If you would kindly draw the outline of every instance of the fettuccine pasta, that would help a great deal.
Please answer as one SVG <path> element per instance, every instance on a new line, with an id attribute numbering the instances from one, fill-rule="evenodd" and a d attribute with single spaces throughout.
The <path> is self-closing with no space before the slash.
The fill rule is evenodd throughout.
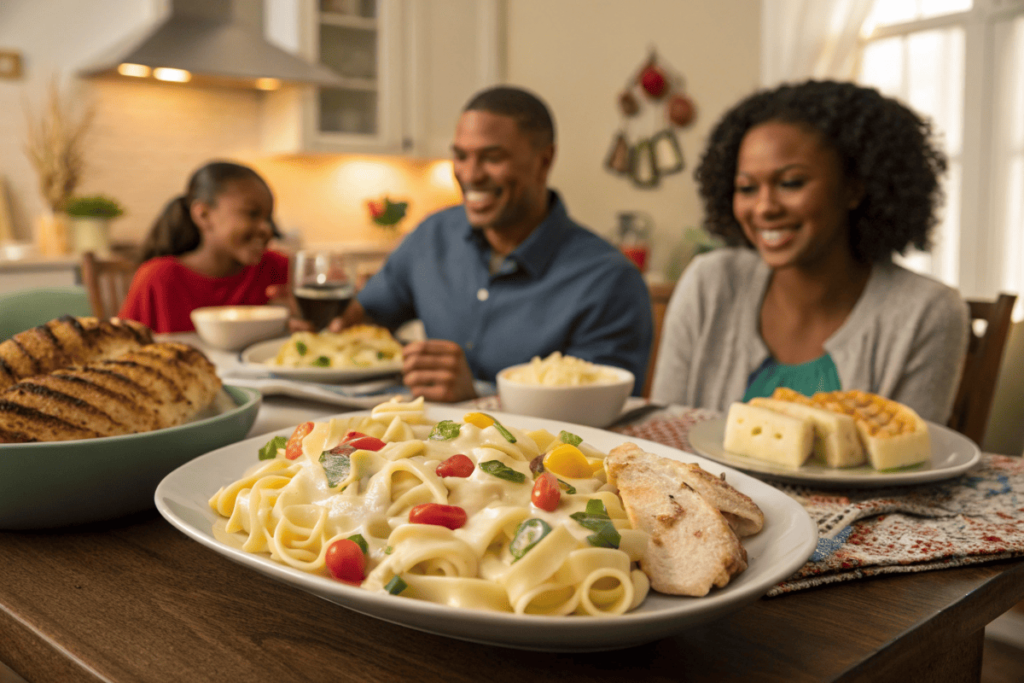
<path id="1" fill-rule="evenodd" d="M 304 367 L 345 368 L 368 368 L 393 363 L 401 359 L 401 346 L 387 329 L 372 325 L 356 325 L 337 333 L 329 332 L 295 332 L 280 348 L 275 357 L 266 362 L 271 365 L 297 368 Z"/>
<path id="2" fill-rule="evenodd" d="M 422 398 L 405 403 L 397 399 L 378 405 L 370 414 L 300 425 L 289 441 L 280 436 L 261 450 L 260 458 L 240 479 L 220 489 L 208 502 L 220 517 L 213 530 L 219 539 L 302 571 L 347 581 L 368 590 L 459 607 L 529 614 L 611 616 L 626 613 L 642 603 L 650 589 L 647 577 L 638 567 L 649 535 L 632 527 L 615 489 L 606 483 L 602 453 L 567 432 L 524 431 L 481 413 L 467 413 L 461 422 L 427 420 Z"/>

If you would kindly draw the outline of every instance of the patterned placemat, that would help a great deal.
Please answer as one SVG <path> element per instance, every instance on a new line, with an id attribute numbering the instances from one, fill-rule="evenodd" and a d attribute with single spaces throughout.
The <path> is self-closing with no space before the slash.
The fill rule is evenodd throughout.
<path id="1" fill-rule="evenodd" d="M 825 491 L 770 482 L 800 502 L 818 525 L 819 543 L 810 559 L 796 574 L 769 590 L 769 597 L 817 586 L 883 574 L 917 572 L 998 560 L 1024 555 L 1024 458 L 984 454 L 979 466 L 960 476 L 943 482 L 888 488 Z M 692 452 L 687 432 L 697 423 L 720 415 L 714 411 L 672 407 L 614 431 L 647 439 Z"/>

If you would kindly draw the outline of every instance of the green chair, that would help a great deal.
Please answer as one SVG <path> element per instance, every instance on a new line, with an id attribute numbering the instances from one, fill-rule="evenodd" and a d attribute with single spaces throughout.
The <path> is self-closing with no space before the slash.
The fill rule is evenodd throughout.
<path id="1" fill-rule="evenodd" d="M 0 341 L 7 340 L 15 334 L 47 322 L 64 315 L 83 316 L 93 316 L 88 294 L 83 286 L 69 287 L 35 288 L 0 294 Z"/>

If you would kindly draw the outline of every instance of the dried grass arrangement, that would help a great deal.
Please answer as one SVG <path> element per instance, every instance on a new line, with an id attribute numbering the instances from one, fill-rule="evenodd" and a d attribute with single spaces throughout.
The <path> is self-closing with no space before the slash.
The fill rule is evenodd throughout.
<path id="1" fill-rule="evenodd" d="M 91 108 L 76 114 L 68 100 L 62 96 L 55 78 L 51 83 L 45 108 L 41 114 L 35 116 L 26 105 L 27 140 L 25 150 L 28 157 L 37 172 L 42 195 L 49 208 L 55 213 L 62 211 L 81 180 L 85 165 L 84 141 L 94 114 Z"/>

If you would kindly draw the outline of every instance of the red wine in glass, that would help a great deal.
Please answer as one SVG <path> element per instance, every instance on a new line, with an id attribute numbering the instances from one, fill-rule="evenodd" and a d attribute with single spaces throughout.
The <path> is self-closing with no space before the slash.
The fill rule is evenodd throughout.
<path id="1" fill-rule="evenodd" d="M 293 294 L 302 317 L 313 325 L 314 329 L 318 332 L 326 328 L 333 319 L 342 315 L 355 294 L 355 275 L 352 263 L 341 253 L 322 250 L 304 250 L 298 252 L 295 257 Z"/>
<path id="2" fill-rule="evenodd" d="M 294 295 L 303 318 L 311 323 L 317 331 L 324 329 L 333 319 L 342 315 L 354 295 L 354 288 L 349 284 L 323 283 L 325 284 L 312 283 L 295 286 Z"/>

